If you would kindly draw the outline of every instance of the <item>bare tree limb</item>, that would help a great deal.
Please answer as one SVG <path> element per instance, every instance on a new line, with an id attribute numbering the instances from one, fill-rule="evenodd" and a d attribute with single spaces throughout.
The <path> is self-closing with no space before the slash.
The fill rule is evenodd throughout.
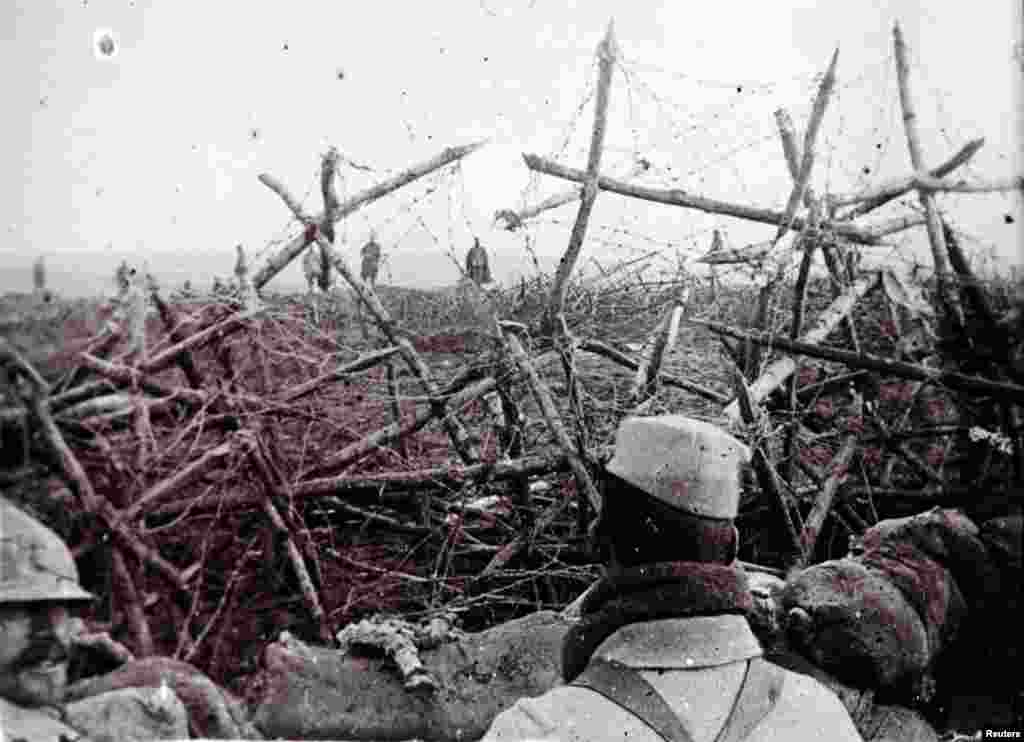
<path id="1" fill-rule="evenodd" d="M 466 146 L 447 148 L 435 157 L 412 166 L 393 177 L 356 194 L 346 201 L 338 205 L 332 217 L 336 223 L 368 203 L 377 199 L 444 166 L 463 158 L 480 148 L 485 142 L 477 142 Z M 304 234 L 295 238 L 278 253 L 269 259 L 265 265 L 253 276 L 252 284 L 258 291 L 278 273 L 286 267 L 309 243 Z M 299 220 L 305 224 L 318 224 L 324 221 L 324 213 L 312 218 L 306 217 Z"/>

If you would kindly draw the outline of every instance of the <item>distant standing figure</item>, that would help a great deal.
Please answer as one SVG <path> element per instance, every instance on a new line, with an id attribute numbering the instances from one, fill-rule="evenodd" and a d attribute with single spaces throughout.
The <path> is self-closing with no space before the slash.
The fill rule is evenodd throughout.
<path id="1" fill-rule="evenodd" d="M 330 265 L 326 255 L 317 244 L 312 244 L 306 250 L 303 256 L 302 265 L 304 276 L 311 293 L 318 284 L 322 291 L 328 291 L 331 283 Z"/>
<path id="2" fill-rule="evenodd" d="M 361 266 L 361 278 L 375 289 L 379 267 L 381 251 L 380 245 L 376 242 L 376 234 L 372 232 L 369 241 L 362 247 L 361 252 L 362 261 Z"/>
<path id="3" fill-rule="evenodd" d="M 479 286 L 485 284 L 489 283 L 493 280 L 491 274 L 488 255 L 485 248 L 480 243 L 479 238 L 474 238 L 474 246 L 467 252 L 465 267 L 466 273 L 471 280 Z"/>

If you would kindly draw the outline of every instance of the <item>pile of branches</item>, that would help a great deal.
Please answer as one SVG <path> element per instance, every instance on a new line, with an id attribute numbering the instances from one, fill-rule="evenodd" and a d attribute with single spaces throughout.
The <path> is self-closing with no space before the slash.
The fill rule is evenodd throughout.
<path id="1" fill-rule="evenodd" d="M 575 428 L 588 431 L 588 462 L 582 466 L 561 420 L 570 419 L 556 350 L 533 353 L 530 336 L 514 323 L 504 343 L 483 328 L 470 332 L 456 320 L 430 336 L 382 329 L 373 346 L 354 332 L 353 317 L 339 309 L 311 323 L 309 302 L 267 294 L 258 307 L 244 301 L 166 302 L 156 287 L 125 289 L 107 324 L 74 354 L 72 366 L 52 367 L 0 339 L 0 362 L 10 379 L 0 416 L 5 435 L 4 490 L 62 532 L 77 557 L 86 587 L 103 597 L 88 617 L 94 629 L 106 630 L 140 657 L 161 655 L 189 661 L 217 680 L 231 686 L 256 669 L 264 646 L 284 630 L 319 644 L 335 645 L 338 630 L 365 615 L 391 611 L 413 619 L 447 613 L 472 631 L 542 608 L 561 609 L 597 575 L 583 543 L 590 502 L 578 494 L 574 466 L 586 474 L 606 453 L 622 404 L 630 398 L 633 370 L 644 365 L 608 344 L 594 342 L 591 349 L 627 364 L 615 384 L 592 365 L 572 378 L 590 422 L 575 420 Z M 667 374 L 664 381 L 683 388 L 699 386 Z M 721 403 L 725 395 L 704 390 Z"/>
<path id="2" fill-rule="evenodd" d="M 753 470 L 760 496 L 748 502 L 746 523 L 763 523 L 766 514 L 784 526 L 760 544 L 748 544 L 755 556 L 801 566 L 842 554 L 866 528 L 884 518 L 905 516 L 934 506 L 957 507 L 979 521 L 1019 510 L 1024 479 L 1024 452 L 1019 407 L 1023 400 L 1021 295 L 1014 298 L 1006 280 L 984 284 L 974 276 L 952 230 L 945 228 L 945 240 L 956 275 L 945 280 L 956 288 L 956 305 L 947 304 L 935 283 L 915 285 L 886 271 L 850 276 L 833 275 L 833 300 L 809 331 L 801 326 L 808 285 L 766 285 L 746 329 L 711 321 L 694 320 L 718 335 L 732 364 L 735 397 L 725 409 L 727 420 L 739 428 L 754 448 Z M 783 318 L 772 320 L 767 306 L 793 307 Z"/>

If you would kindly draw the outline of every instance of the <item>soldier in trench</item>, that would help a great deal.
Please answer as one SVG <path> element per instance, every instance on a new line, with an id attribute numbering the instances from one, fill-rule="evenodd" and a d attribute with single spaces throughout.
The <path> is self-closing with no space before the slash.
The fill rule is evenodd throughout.
<path id="1" fill-rule="evenodd" d="M 603 479 L 604 500 L 594 536 L 606 573 L 582 602 L 581 620 L 568 631 L 562 650 L 564 684 L 537 698 L 523 699 L 495 718 L 484 741 L 537 739 L 705 742 L 709 740 L 861 740 L 849 714 L 835 694 L 809 676 L 785 670 L 762 659 L 763 650 L 746 620 L 753 607 L 746 574 L 736 563 L 739 536 L 734 524 L 739 504 L 739 465 L 750 457 L 746 446 L 713 425 L 681 416 L 625 419 L 618 431 L 615 452 Z"/>
<path id="2" fill-rule="evenodd" d="M 93 700 L 64 705 L 73 641 L 74 614 L 95 598 L 80 586 L 77 569 L 70 551 L 57 534 L 8 501 L 0 497 L 0 733 L 0 738 L 14 740 L 81 740 L 94 733 L 119 732 L 138 739 L 188 737 L 186 709 L 169 688 L 161 695 L 156 689 L 136 688 L 105 695 L 102 713 L 96 713 L 97 705 Z M 98 717 L 104 726 L 89 728 Z"/>

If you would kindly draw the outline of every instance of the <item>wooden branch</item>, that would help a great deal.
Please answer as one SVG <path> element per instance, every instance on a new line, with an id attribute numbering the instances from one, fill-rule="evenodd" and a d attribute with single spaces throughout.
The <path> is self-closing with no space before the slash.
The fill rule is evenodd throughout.
<path id="1" fill-rule="evenodd" d="M 248 312 L 239 314 L 232 314 L 222 321 L 193 334 L 183 341 L 178 343 L 146 360 L 139 364 L 139 369 L 145 373 L 150 374 L 157 373 L 177 362 L 179 356 L 185 353 L 196 350 L 212 342 L 218 342 L 230 335 L 244 328 L 248 320 L 253 318 L 259 312 Z"/>
<path id="2" fill-rule="evenodd" d="M 444 166 L 463 158 L 480 148 L 485 142 L 478 142 L 469 145 L 448 148 L 435 157 L 410 167 L 393 177 L 356 194 L 343 203 L 339 204 L 332 217 L 335 222 L 339 221 L 368 203 L 377 199 Z M 253 277 L 253 286 L 258 291 L 302 252 L 309 242 L 303 234 L 295 238 L 270 259 Z M 324 221 L 324 213 L 312 218 L 300 219 L 306 224 L 318 224 Z"/>
<path id="3" fill-rule="evenodd" d="M 121 511 L 121 518 L 128 523 L 134 521 L 141 516 L 144 517 L 155 507 L 162 502 L 183 491 L 209 473 L 222 469 L 226 461 L 236 454 L 239 439 L 236 437 L 208 451 L 184 468 L 177 471 L 170 477 L 155 484 L 143 493 L 130 505 Z"/>
<path id="4" fill-rule="evenodd" d="M 771 319 L 769 313 L 771 299 L 778 277 L 767 280 L 758 292 L 758 300 L 752 318 L 754 327 L 762 331 L 768 331 L 771 326 Z M 748 343 L 742 352 L 745 363 L 745 370 L 747 378 L 752 378 L 757 373 L 761 366 L 762 350 L 758 347 Z"/>
<path id="5" fill-rule="evenodd" d="M 516 460 L 474 464 L 465 466 L 448 465 L 426 469 L 349 477 L 331 477 L 307 480 L 293 485 L 288 494 L 298 499 L 331 495 L 348 495 L 361 492 L 415 492 L 432 488 L 459 490 L 469 482 L 496 481 L 563 472 L 569 469 L 567 456 L 559 453 L 526 456 Z M 393 498 L 397 501 L 406 498 Z"/>
<path id="6" fill-rule="evenodd" d="M 392 532 L 401 533 L 417 536 L 424 536 L 433 533 L 430 527 L 402 521 L 392 517 L 345 502 L 336 502 L 331 505 L 344 513 L 365 519 L 361 528 L 365 528 L 372 524 L 383 527 Z"/>
<path id="7" fill-rule="evenodd" d="M 392 419 L 394 424 L 401 426 L 402 416 L 399 392 L 399 385 L 394 362 L 389 361 L 385 364 L 386 374 L 387 392 Z M 408 455 L 405 438 L 400 436 L 396 441 L 395 450 L 403 459 L 407 459 Z"/>
<path id="8" fill-rule="evenodd" d="M 728 403 L 729 397 L 720 393 L 685 380 L 679 377 L 660 371 L 657 377 L 660 383 L 687 391 L 719 404 L 724 405 Z M 582 340 L 579 344 L 579 349 L 593 354 L 600 355 L 633 371 L 638 371 L 640 363 L 624 353 L 598 341 L 592 340 Z"/>
<path id="9" fill-rule="evenodd" d="M 837 491 L 841 483 L 845 480 L 850 462 L 857 448 L 857 437 L 851 434 L 846 437 L 840 449 L 833 458 L 829 475 L 824 484 L 805 521 L 800 537 L 800 554 L 794 567 L 802 569 L 807 566 L 813 556 L 816 543 L 822 527 L 831 509 Z"/>
<path id="10" fill-rule="evenodd" d="M 914 188 L 914 175 L 903 177 L 879 186 L 872 190 L 849 196 L 832 196 L 832 203 L 838 206 L 856 203 L 860 205 L 844 213 L 841 218 L 851 219 L 866 215 L 895 199 L 905 194 Z M 942 178 L 971 160 L 985 142 L 982 137 L 970 141 L 966 144 L 946 162 L 928 172 L 933 178 Z"/>
<path id="11" fill-rule="evenodd" d="M 324 206 L 324 217 L 319 223 L 319 227 L 329 242 L 333 243 L 335 239 L 334 225 L 336 212 L 340 203 L 334 180 L 338 162 L 339 154 L 336 148 L 330 147 L 328 151 L 323 157 L 321 171 L 321 193 Z M 324 284 L 326 276 L 322 276 L 321 287 L 324 291 L 328 289 Z M 324 264 L 322 268 L 326 269 L 328 265 Z"/>
<path id="12" fill-rule="evenodd" d="M 602 155 L 612 74 L 617 53 L 613 25 L 610 21 L 604 38 L 598 47 L 599 77 L 597 87 L 594 122 L 587 165 L 586 177 L 580 200 L 580 207 L 570 237 L 569 243 L 558 265 L 547 308 L 541 323 L 541 333 L 551 337 L 564 328 L 564 304 L 568 281 L 574 269 L 582 247 L 590 215 L 599 190 L 597 183 Z"/>
<path id="13" fill-rule="evenodd" d="M 779 108 L 774 114 L 779 132 L 785 161 L 792 180 L 796 182 L 799 177 L 802 157 L 797 139 L 795 127 L 790 116 L 786 110 Z"/>
<path id="14" fill-rule="evenodd" d="M 641 414 L 639 407 L 654 397 L 657 390 L 657 381 L 665 358 L 672 350 L 676 342 L 680 322 L 689 291 L 685 288 L 676 297 L 670 309 L 664 315 L 652 332 L 641 355 L 641 360 L 636 372 L 630 395 L 630 406 L 633 410 L 633 414 Z"/>
<path id="15" fill-rule="evenodd" d="M 913 184 L 915 189 L 931 192 L 982 193 L 1024 191 L 1024 176 L 1011 176 L 1004 178 L 970 183 L 964 180 L 954 181 L 937 179 L 926 173 L 913 176 Z"/>
<path id="16" fill-rule="evenodd" d="M 690 194 L 678 189 L 658 189 L 636 185 L 605 176 L 599 176 L 597 182 L 599 189 L 652 202 L 685 207 L 777 226 L 783 221 L 785 214 L 779 211 L 731 203 Z M 872 227 L 861 227 L 844 221 L 828 221 L 822 224 L 822 229 L 831 229 L 837 234 L 859 244 L 872 245 L 882 245 L 882 236 L 890 232 Z M 587 172 L 565 166 L 546 158 L 531 154 L 524 154 L 524 160 L 529 168 L 534 171 L 580 183 L 587 182 Z M 794 216 L 791 227 L 795 230 L 803 229 L 805 221 L 802 217 Z M 887 222 L 885 229 L 891 229 L 893 224 Z"/>
<path id="17" fill-rule="evenodd" d="M 118 324 L 108 321 L 98 335 L 91 339 L 83 351 L 99 357 L 105 357 L 113 350 L 122 337 L 122 332 Z M 48 403 L 52 405 L 56 397 L 70 392 L 85 378 L 84 369 L 76 366 L 69 371 L 51 389 L 51 393 L 60 392 L 60 395 L 48 397 Z"/>
<path id="18" fill-rule="evenodd" d="M 138 388 L 160 398 L 153 404 L 163 405 L 170 409 L 176 404 L 183 404 L 194 409 L 209 406 L 215 414 L 232 414 L 231 410 L 237 407 L 251 412 L 274 408 L 277 414 L 289 414 L 293 411 L 286 406 L 255 395 L 245 394 L 216 393 L 181 387 L 167 387 L 155 381 L 140 370 L 120 364 L 105 361 L 83 353 L 80 358 L 84 367 L 102 376 L 116 387 L 127 387 Z M 150 407 L 151 411 L 159 408 Z"/>
<path id="19" fill-rule="evenodd" d="M 315 474 L 338 470 L 350 465 L 381 447 L 418 431 L 431 421 L 448 415 L 447 410 L 461 410 L 472 402 L 495 388 L 497 384 L 492 377 L 488 377 L 446 399 L 442 396 L 442 405 L 440 415 L 436 406 L 429 406 L 425 409 L 418 410 L 414 417 L 400 424 L 394 423 L 382 428 L 347 446 L 333 456 L 322 462 L 314 469 Z"/>
<path id="20" fill-rule="evenodd" d="M 880 274 L 875 273 L 860 279 L 824 311 L 816 327 L 807 332 L 801 339 L 806 344 L 822 342 L 853 309 L 859 301 L 878 286 L 880 279 Z M 758 404 L 783 383 L 794 372 L 796 365 L 791 358 L 783 358 L 771 363 L 768 367 L 752 385 L 750 391 L 754 403 Z M 739 419 L 739 411 L 737 402 L 733 401 L 726 407 L 725 412 L 729 419 L 735 421 Z M 711 327 L 711 324 L 695 320 L 689 321 Z M 747 336 L 732 335 L 745 341 Z"/>
<path id="21" fill-rule="evenodd" d="M 118 607 L 123 610 L 131 633 L 134 638 L 133 655 L 140 658 L 154 655 L 154 646 L 152 634 L 145 613 L 139 593 L 122 551 L 116 547 L 111 550 L 111 578 L 117 598 Z"/>
<path id="22" fill-rule="evenodd" d="M 806 290 L 818 240 L 807 231 L 797 236 L 798 244 L 804 250 L 794 290 L 792 317 L 790 336 L 793 340 L 798 338 L 802 330 L 806 297 Z M 796 382 L 791 380 L 789 386 L 789 409 L 794 417 L 787 427 L 784 445 L 784 458 L 787 468 L 784 477 L 789 484 L 794 482 L 797 441 L 800 425 L 798 414 L 799 402 Z M 812 201 L 810 205 L 810 218 L 813 224 L 818 221 L 818 204 Z"/>
<path id="23" fill-rule="evenodd" d="M 323 607 L 323 602 L 317 592 L 293 533 L 288 526 L 282 512 L 287 512 L 287 504 L 279 501 L 284 499 L 279 496 L 281 484 L 261 451 L 259 443 L 252 431 L 243 431 L 249 456 L 264 485 L 265 493 L 261 506 L 273 529 L 284 538 L 287 555 L 308 611 L 319 627 L 319 639 L 329 646 L 335 646 L 335 637 L 328 617 Z M 273 558 L 273 554 L 266 554 L 267 559 Z"/>
<path id="24" fill-rule="evenodd" d="M 910 448 L 909 444 L 905 441 L 897 439 L 880 415 L 873 415 L 870 420 L 878 432 L 880 440 L 885 447 L 897 453 L 921 475 L 931 483 L 941 487 L 944 483 L 941 474 L 932 467 L 920 456 Z"/>
<path id="25" fill-rule="evenodd" d="M 819 86 L 813 105 L 804 139 L 800 168 L 795 178 L 792 190 L 784 212 L 784 217 L 773 240 L 776 244 L 791 226 L 793 219 L 809 184 L 814 162 L 815 142 L 835 80 L 835 73 L 838 57 L 838 49 L 836 49 L 826 72 Z"/>
<path id="26" fill-rule="evenodd" d="M 947 255 L 947 249 L 932 192 L 918 188 L 918 194 L 925 216 L 937 283 L 937 291 L 953 322 L 958 329 L 964 327 L 964 317 L 955 288 L 951 280 Z M 909 152 L 912 165 L 916 172 L 922 172 L 925 166 L 921 148 L 914 102 L 910 92 L 909 71 L 906 46 L 898 22 L 893 29 L 898 85 Z"/>
<path id="27" fill-rule="evenodd" d="M 791 327 L 790 328 L 790 337 L 794 339 L 798 338 L 802 330 L 806 297 L 806 290 L 817 244 L 817 240 L 800 236 L 800 243 L 803 253 L 794 290 Z"/>
<path id="28" fill-rule="evenodd" d="M 459 420 L 444 413 L 444 404 L 438 395 L 430 370 L 408 340 L 398 333 L 396 324 L 371 287 L 349 269 L 345 259 L 331 247 L 322 234 L 315 226 L 309 232 L 335 268 L 349 284 L 358 296 L 361 303 L 367 307 L 376 322 L 391 344 L 398 346 L 401 355 L 428 395 L 436 415 L 440 417 L 456 451 L 465 463 L 473 463 L 478 457 L 478 452 L 470 441 L 466 430 Z M 279 194 L 300 221 L 309 225 L 311 219 L 303 214 L 297 203 L 284 186 L 268 175 L 260 175 L 260 181 Z"/>
<path id="29" fill-rule="evenodd" d="M 522 457 L 516 460 L 474 464 L 466 466 L 449 465 L 427 469 L 357 476 L 327 477 L 306 480 L 288 487 L 287 494 L 289 498 L 299 501 L 309 498 L 336 497 L 354 498 L 360 495 L 372 497 L 373 501 L 393 505 L 427 497 L 431 490 L 444 489 L 458 491 L 468 483 L 490 481 L 515 480 L 571 471 L 565 454 L 549 453 Z M 150 515 L 161 518 L 177 516 L 189 509 L 198 511 L 207 507 L 225 511 L 261 507 L 262 496 L 242 495 L 212 500 L 209 506 L 199 503 L 192 497 L 169 501 L 155 508 Z M 601 455 L 610 456 L 610 451 L 604 451 Z"/>
<path id="30" fill-rule="evenodd" d="M 45 402 L 47 385 L 35 369 L 12 347 L 0 337 L 0 366 L 8 366 L 28 380 L 30 391 L 26 404 L 30 420 L 35 423 L 39 432 L 52 451 L 59 473 L 87 511 L 101 519 L 113 535 L 141 561 L 147 563 L 176 588 L 187 593 L 186 581 L 173 565 L 163 559 L 157 551 L 144 544 L 137 535 L 121 520 L 117 511 L 106 498 L 96 493 L 87 474 L 64 439 L 53 419 Z"/>
<path id="31" fill-rule="evenodd" d="M 542 213 L 579 200 L 582 195 L 582 189 L 578 187 L 572 187 L 562 192 L 553 195 L 532 206 L 516 211 L 509 209 L 499 210 L 494 217 L 495 222 L 504 221 L 503 228 L 509 231 L 514 231 L 522 227 L 527 220 L 537 217 Z M 640 159 L 633 166 L 630 171 L 620 176 L 628 180 L 643 174 L 650 168 L 650 163 L 646 160 Z"/>
<path id="32" fill-rule="evenodd" d="M 397 346 L 393 346 L 370 352 L 334 370 L 321 375 L 302 384 L 288 392 L 281 400 L 287 403 L 294 402 L 324 386 L 347 376 L 373 367 L 387 360 L 400 350 Z"/>
<path id="33" fill-rule="evenodd" d="M 953 231 L 943 219 L 942 225 L 945 239 L 953 269 L 960 279 L 961 288 L 967 301 L 982 322 L 986 333 L 999 333 L 997 317 L 988 296 L 974 272 Z M 1008 350 L 1008 337 L 999 350 Z"/>
<path id="34" fill-rule="evenodd" d="M 151 297 L 157 309 L 168 335 L 174 343 L 182 343 L 185 339 L 178 327 L 178 319 L 175 311 L 162 297 L 158 291 L 152 290 Z M 190 387 L 198 390 L 202 385 L 202 380 L 190 351 L 185 351 L 175 358 Z"/>
<path id="35" fill-rule="evenodd" d="M 887 375 L 930 382 L 947 388 L 974 394 L 988 395 L 1020 404 L 1024 402 L 1024 386 L 1002 382 L 993 381 L 980 377 L 925 367 L 893 359 L 866 354 L 859 354 L 826 346 L 791 340 L 762 333 L 758 334 L 745 333 L 715 322 L 695 320 L 688 321 L 707 327 L 715 332 L 722 333 L 743 340 L 748 340 L 780 351 L 842 363 L 855 368 L 867 369 Z"/>
<path id="36" fill-rule="evenodd" d="M 210 400 L 208 394 L 203 390 L 167 387 L 152 379 L 150 375 L 139 370 L 122 364 L 107 361 L 82 352 L 80 359 L 83 367 L 109 380 L 115 387 L 139 389 L 158 397 L 178 399 L 192 406 L 202 406 Z"/>
<path id="37" fill-rule="evenodd" d="M 530 389 L 555 440 L 556 444 L 567 458 L 576 480 L 580 496 L 586 497 L 596 517 L 601 511 L 600 497 L 583 460 L 574 448 L 567 434 L 549 390 L 540 377 L 515 334 L 508 331 L 506 338 L 511 356 Z"/>
<path id="38" fill-rule="evenodd" d="M 720 265 L 751 264 L 762 264 L 768 256 L 772 248 L 772 242 L 768 240 L 747 245 L 737 248 L 720 248 L 711 250 L 698 259 L 697 262 L 713 266 Z"/>
<path id="39" fill-rule="evenodd" d="M 800 545 L 798 530 L 792 519 L 790 499 L 779 485 L 777 474 L 761 442 L 752 439 L 752 464 L 761 489 L 770 501 L 777 504 L 789 533 L 794 550 L 799 551 Z M 733 364 L 732 371 L 733 383 L 743 422 L 749 427 L 756 430 L 760 417 L 760 410 L 753 402 L 742 373 L 738 367 Z"/>

